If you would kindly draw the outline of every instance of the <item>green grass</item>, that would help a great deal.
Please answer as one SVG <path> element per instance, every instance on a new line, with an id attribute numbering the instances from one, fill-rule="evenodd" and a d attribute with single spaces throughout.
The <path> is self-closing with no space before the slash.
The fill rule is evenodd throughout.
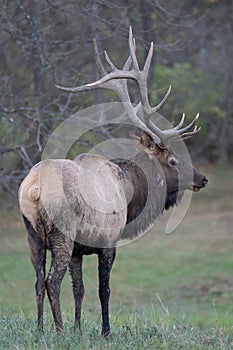
<path id="1" fill-rule="evenodd" d="M 96 256 L 86 257 L 84 266 L 85 286 L 86 291 L 83 308 L 83 335 L 71 333 L 73 318 L 73 300 L 69 274 L 65 278 L 62 287 L 62 310 L 66 330 L 64 336 L 57 336 L 54 330 L 50 309 L 47 300 L 45 307 L 45 333 L 43 337 L 36 332 L 36 313 L 34 289 L 35 275 L 30 260 L 25 231 L 17 211 L 0 212 L 0 307 L 1 317 L 0 321 L 1 349 L 106 349 L 207 349 L 212 348 L 225 349 L 232 348 L 233 304 L 233 249 L 232 245 L 233 223 L 233 186 L 232 168 L 208 168 L 203 171 L 211 181 L 206 189 L 193 195 L 190 207 L 182 223 L 174 233 L 167 236 L 164 232 L 169 213 L 165 214 L 151 232 L 134 243 L 119 248 L 111 277 L 111 314 L 112 336 L 107 342 L 99 336 L 101 325 L 100 310 L 97 292 L 97 265 Z"/>
<path id="2" fill-rule="evenodd" d="M 171 350 L 182 349 L 186 350 L 197 349 L 232 349 L 233 343 L 233 337 L 232 332 L 228 329 L 216 327 L 210 327 L 201 332 L 197 327 L 182 325 L 173 320 L 161 323 L 156 321 L 157 317 L 148 319 L 148 315 L 138 315 L 134 313 L 126 319 L 124 323 L 116 324 L 113 325 L 111 335 L 106 339 L 100 336 L 99 329 L 95 323 L 89 320 L 83 322 L 82 332 L 73 333 L 71 327 L 71 320 L 65 317 L 64 328 L 64 334 L 57 336 L 52 323 L 51 318 L 45 317 L 45 332 L 42 334 L 37 331 L 35 325 L 35 315 L 25 315 L 21 313 L 16 316 L 6 312 L 2 316 L 0 320 L 1 340 L 1 349 L 55 349 L 53 350 L 62 349 L 107 349 L 112 350 L 116 349 L 120 350 L 131 349 L 135 350 L 150 349 L 167 349 Z"/>

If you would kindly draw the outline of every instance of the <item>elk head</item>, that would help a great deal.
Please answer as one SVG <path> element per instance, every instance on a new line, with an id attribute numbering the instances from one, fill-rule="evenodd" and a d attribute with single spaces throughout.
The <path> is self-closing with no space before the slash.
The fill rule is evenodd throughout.
<path id="1" fill-rule="evenodd" d="M 195 168 L 191 166 L 191 164 L 181 157 L 179 157 L 168 147 L 163 147 L 155 142 L 151 136 L 147 132 L 143 131 L 140 137 L 135 135 L 131 135 L 131 137 L 138 146 L 143 148 L 146 153 L 151 157 L 151 162 L 155 158 L 160 164 L 162 169 L 166 180 L 167 190 L 167 196 L 165 204 L 165 210 L 177 203 L 178 196 L 181 197 L 184 191 L 188 189 L 196 192 L 205 187 L 208 182 L 207 178 L 202 174 Z"/>

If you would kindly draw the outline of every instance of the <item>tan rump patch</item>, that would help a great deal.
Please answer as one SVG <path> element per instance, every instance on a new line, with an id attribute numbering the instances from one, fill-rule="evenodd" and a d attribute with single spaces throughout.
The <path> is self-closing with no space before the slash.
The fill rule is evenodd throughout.
<path id="1" fill-rule="evenodd" d="M 39 199 L 41 191 L 41 187 L 40 186 L 32 185 L 33 186 L 29 189 L 28 194 L 29 198 L 33 201 L 37 201 Z"/>

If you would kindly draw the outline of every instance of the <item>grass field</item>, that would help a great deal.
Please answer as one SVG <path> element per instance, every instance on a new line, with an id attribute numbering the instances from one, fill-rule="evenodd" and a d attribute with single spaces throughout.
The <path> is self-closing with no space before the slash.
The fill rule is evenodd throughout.
<path id="1" fill-rule="evenodd" d="M 99 301 L 97 295 L 97 262 L 95 256 L 86 257 L 84 266 L 85 284 L 86 291 L 83 308 L 83 333 L 74 335 L 71 331 L 73 320 L 73 300 L 69 274 L 65 278 L 62 287 L 62 309 L 66 330 L 64 336 L 56 336 L 48 302 L 45 307 L 45 318 L 46 330 L 43 337 L 36 332 L 36 313 L 34 289 L 35 274 L 29 258 L 29 254 L 24 229 L 17 210 L 9 212 L 0 211 L 0 307 L 1 317 L 0 321 L 1 349 L 160 349 L 233 349 L 233 199 L 233 183 L 232 168 L 219 169 L 209 167 L 203 170 L 209 179 L 208 188 L 193 195 L 191 205 L 182 223 L 174 233 L 168 235 L 164 233 L 168 215 L 165 214 L 151 232 L 136 242 L 119 248 L 117 258 L 111 275 L 111 314 L 112 336 L 106 341 L 99 336 L 101 325 Z"/>

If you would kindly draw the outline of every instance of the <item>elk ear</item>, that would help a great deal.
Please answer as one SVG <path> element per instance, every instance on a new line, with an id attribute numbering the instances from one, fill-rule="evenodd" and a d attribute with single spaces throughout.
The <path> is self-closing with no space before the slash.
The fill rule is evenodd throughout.
<path id="1" fill-rule="evenodd" d="M 148 153 L 158 156 L 159 154 L 163 154 L 164 150 L 164 149 L 154 142 L 152 138 L 147 132 L 143 131 L 142 132 L 140 137 L 130 133 L 130 136 L 133 141 L 137 144 L 141 146 L 145 149 L 146 148 Z"/>
<path id="2" fill-rule="evenodd" d="M 140 141 L 142 145 L 146 148 L 148 153 L 152 155 L 158 157 L 161 153 L 163 156 L 164 151 L 165 150 L 158 145 L 160 144 L 155 143 L 153 139 L 147 132 L 143 131 L 141 134 L 141 136 Z"/>
<path id="3" fill-rule="evenodd" d="M 151 148 L 154 144 L 152 137 L 146 132 L 144 131 L 143 130 L 140 137 L 135 135 L 131 133 L 130 134 L 131 139 L 136 143 L 141 145 L 142 146 L 147 148 Z"/>
<path id="4" fill-rule="evenodd" d="M 149 134 L 147 132 L 143 131 L 142 132 L 140 137 L 135 135 L 131 133 L 130 134 L 131 139 L 136 142 L 136 143 L 141 145 L 147 148 L 149 148 L 154 144 L 153 140 Z"/>
<path id="5" fill-rule="evenodd" d="M 152 148 L 150 147 L 154 146 L 154 142 L 152 138 L 147 132 L 143 131 L 142 131 L 140 139 L 141 144 L 146 147 L 148 148 Z"/>

